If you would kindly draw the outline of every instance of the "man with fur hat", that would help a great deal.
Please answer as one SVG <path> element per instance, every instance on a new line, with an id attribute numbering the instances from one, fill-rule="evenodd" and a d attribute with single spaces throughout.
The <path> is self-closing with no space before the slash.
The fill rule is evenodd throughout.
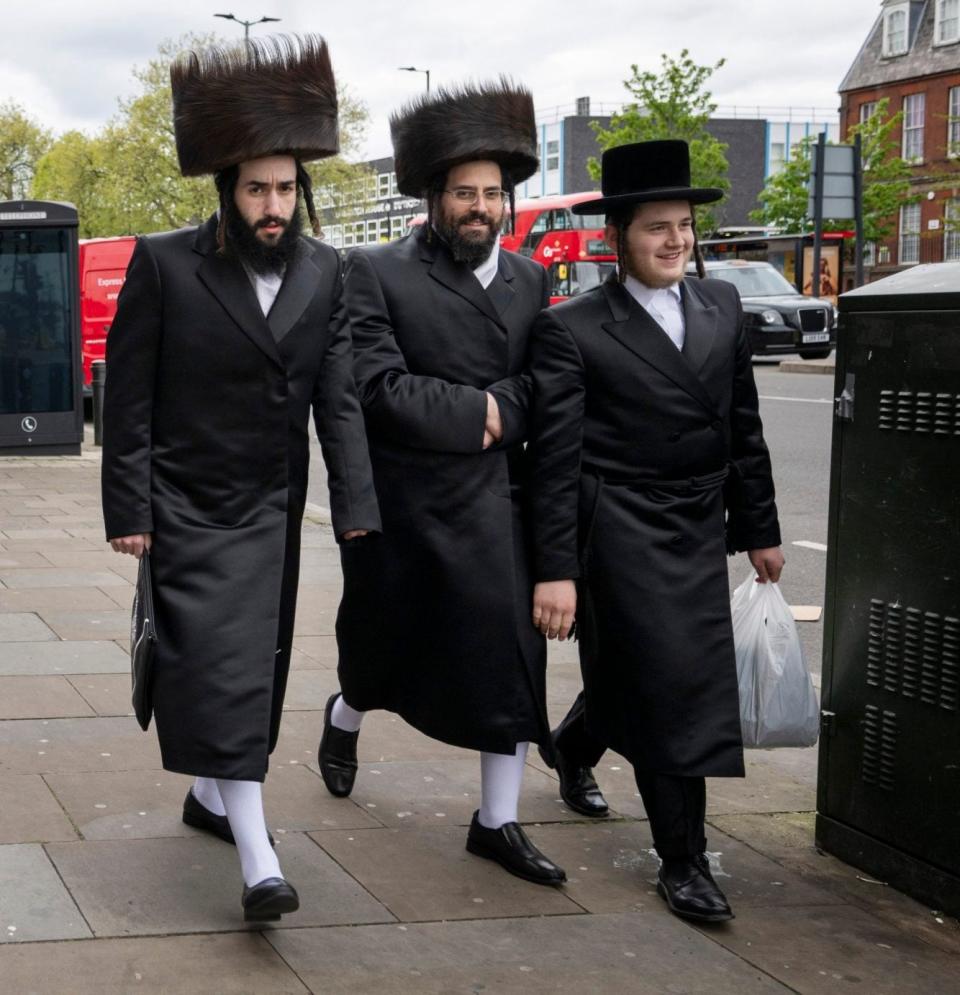
<path id="1" fill-rule="evenodd" d="M 384 522 L 383 532 L 342 549 L 345 589 L 337 624 L 341 692 L 328 701 L 318 759 L 325 782 L 334 795 L 349 795 L 357 769 L 356 746 L 363 711 L 390 709 L 425 734 L 451 745 L 481 751 L 481 803 L 468 832 L 467 849 L 530 881 L 557 886 L 565 880 L 564 872 L 535 848 L 518 823 L 518 801 L 528 742 L 549 743 L 545 706 L 545 642 L 529 622 L 530 581 L 523 499 L 527 476 L 525 451 L 530 385 L 526 364 L 528 337 L 534 318 L 548 300 L 546 270 L 521 256 L 499 251 L 499 234 L 514 185 L 538 168 L 531 94 L 503 80 L 496 84 L 436 92 L 406 108 L 391 119 L 398 187 L 405 196 L 428 198 L 428 221 L 414 233 L 390 244 L 352 252 L 346 267 L 345 294 L 355 349 L 355 376 L 365 415 L 376 487 Z"/>
<path id="2" fill-rule="evenodd" d="M 661 864 L 657 889 L 675 914 L 703 922 L 733 918 L 705 858 L 705 777 L 744 775 L 726 552 L 746 549 L 760 582 L 777 581 L 783 564 L 772 476 L 737 290 L 726 282 L 684 278 L 695 250 L 694 205 L 720 199 L 721 190 L 691 186 L 687 143 L 656 140 L 607 150 L 602 161 L 602 198 L 576 205 L 575 212 L 607 215 L 606 241 L 618 251 L 618 274 L 601 287 L 541 314 L 532 342 L 535 574 L 532 620 L 548 638 L 566 638 L 576 618 L 584 691 L 552 737 L 563 797 L 576 810 L 601 817 L 608 809 L 590 770 L 608 747 L 631 761 Z"/>
<path id="3" fill-rule="evenodd" d="M 284 39 L 188 54 L 172 66 L 175 132 L 181 168 L 185 175 L 214 174 L 221 209 L 202 226 L 139 238 L 108 341 L 108 377 L 104 410 L 103 503 L 107 537 L 118 552 L 151 556 L 157 637 L 153 705 L 164 768 L 197 777 L 184 802 L 183 821 L 237 845 L 244 882 L 242 902 L 246 919 L 274 919 L 299 907 L 297 894 L 281 873 L 264 820 L 260 786 L 277 739 L 291 651 L 299 568 L 300 530 L 308 476 L 308 425 L 311 407 L 327 465 L 335 532 L 346 541 L 380 527 L 361 413 L 352 378 L 349 331 L 342 300 L 340 259 L 335 251 L 300 235 L 299 197 L 315 221 L 305 160 L 334 154 L 339 146 L 335 84 L 325 42 L 315 36 L 298 42 Z"/>

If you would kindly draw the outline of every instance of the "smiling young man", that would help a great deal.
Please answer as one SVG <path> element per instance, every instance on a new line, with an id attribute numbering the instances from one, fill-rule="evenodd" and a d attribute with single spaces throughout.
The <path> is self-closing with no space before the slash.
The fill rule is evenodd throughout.
<path id="1" fill-rule="evenodd" d="M 573 809 L 589 816 L 606 816 L 608 809 L 590 770 L 610 747 L 631 761 L 660 859 L 658 890 L 674 913 L 697 921 L 724 921 L 733 915 L 710 871 L 705 852 L 705 776 L 744 776 L 737 682 L 730 613 L 726 552 L 746 549 L 760 581 L 778 580 L 783 564 L 769 457 L 762 432 L 749 348 L 736 289 L 724 282 L 684 279 L 695 248 L 694 205 L 720 199 L 721 190 L 691 187 L 687 145 L 676 140 L 616 147 L 602 156 L 602 199 L 578 204 L 575 212 L 607 215 L 606 239 L 618 252 L 618 274 L 599 288 L 542 313 L 532 336 L 535 577 L 532 620 L 548 638 L 566 638 L 576 620 L 584 691 L 552 736 L 562 796 Z"/>
<path id="2" fill-rule="evenodd" d="M 327 788 L 341 797 L 353 789 L 361 714 L 372 709 L 391 709 L 427 736 L 481 753 L 481 800 L 466 839 L 468 849 L 527 879 L 546 885 L 562 884 L 565 872 L 535 848 L 518 822 L 518 800 L 529 742 L 550 743 L 545 703 L 545 641 L 529 622 L 529 536 L 525 504 L 527 419 L 531 385 L 527 365 L 529 330 L 548 297 L 547 271 L 522 256 L 500 251 L 499 238 L 511 189 L 537 169 L 535 120 L 530 92 L 504 83 L 435 92 L 394 116 L 392 123 L 398 186 L 405 196 L 428 198 L 428 223 L 397 242 L 351 252 L 346 268 L 345 293 L 354 344 L 356 381 L 364 410 L 377 491 L 384 523 L 383 534 L 342 549 L 345 589 L 338 619 L 340 693 L 329 700 L 318 759 Z"/>
<path id="3" fill-rule="evenodd" d="M 277 739 L 290 659 L 299 572 L 300 531 L 307 486 L 311 408 L 327 466 L 334 526 L 340 539 L 352 540 L 379 525 L 363 422 L 352 378 L 350 338 L 341 296 L 341 263 L 336 251 L 300 235 L 299 198 L 315 221 L 304 160 L 333 155 L 338 147 L 335 86 L 326 45 L 319 37 L 296 42 L 280 39 L 191 54 L 173 65 L 174 126 L 181 168 L 185 175 L 214 174 L 221 210 L 200 227 L 146 236 L 138 240 L 108 339 L 102 482 L 106 534 L 115 550 L 139 557 L 150 549 L 157 635 L 152 702 L 164 768 L 195 777 L 184 802 L 183 822 L 237 845 L 244 884 L 241 901 L 247 920 L 275 919 L 298 908 L 298 895 L 283 877 L 265 825 L 261 789 Z"/>

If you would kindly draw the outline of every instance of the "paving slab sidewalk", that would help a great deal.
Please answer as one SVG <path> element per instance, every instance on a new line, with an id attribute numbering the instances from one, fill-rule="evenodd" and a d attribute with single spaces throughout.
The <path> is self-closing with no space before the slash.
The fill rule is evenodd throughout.
<path id="1" fill-rule="evenodd" d="M 466 853 L 463 838 L 480 789 L 476 756 L 424 738 L 391 714 L 370 715 L 360 741 L 360 775 L 351 799 L 334 799 L 325 791 L 315 763 L 323 704 L 337 683 L 333 627 L 339 590 L 337 545 L 319 513 L 306 522 L 297 636 L 284 724 L 264 793 L 281 860 L 305 901 L 275 928 L 247 928 L 240 917 L 240 876 L 233 850 L 184 826 L 178 817 L 188 779 L 162 771 L 153 733 L 141 734 L 129 709 L 124 615 L 131 595 L 132 564 L 108 552 L 97 535 L 99 454 L 88 442 L 81 457 L 0 460 L 0 993 L 289 993 L 570 992 L 704 993 L 803 992 L 950 993 L 960 990 L 960 925 L 813 848 L 816 749 L 748 755 L 748 778 L 709 784 L 709 849 L 714 870 L 738 916 L 723 928 L 696 928 L 669 915 L 655 891 L 657 861 L 628 763 L 609 753 L 596 770 L 614 809 L 610 819 L 595 823 L 567 810 L 558 797 L 555 775 L 531 752 L 520 813 L 532 838 L 568 870 L 564 890 L 540 889 Z M 552 647 L 548 680 L 551 716 L 558 720 L 580 685 L 574 646 Z"/>

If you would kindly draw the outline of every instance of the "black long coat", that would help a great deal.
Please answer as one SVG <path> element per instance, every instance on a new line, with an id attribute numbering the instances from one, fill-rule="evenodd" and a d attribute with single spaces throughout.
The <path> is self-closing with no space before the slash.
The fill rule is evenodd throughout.
<path id="1" fill-rule="evenodd" d="M 425 227 L 397 242 L 351 253 L 346 266 L 345 293 L 355 351 L 355 376 L 365 416 L 376 488 L 383 518 L 383 534 L 341 548 L 345 587 L 337 625 L 340 652 L 339 675 L 345 699 L 354 709 L 390 709 L 427 735 L 465 748 L 512 754 L 517 742 L 546 740 L 545 644 L 530 622 L 531 587 L 523 499 L 530 379 L 526 371 L 528 340 L 533 321 L 549 297 L 545 270 L 525 258 L 501 251 L 498 277 L 486 292 L 466 265 L 457 263 L 435 235 L 428 242 Z M 503 442 L 483 451 L 487 389 L 497 398 L 504 425 Z"/>
<path id="2" fill-rule="evenodd" d="M 201 227 L 139 238 L 108 340 L 108 372 L 104 411 L 103 504 L 107 538 L 151 532 L 158 645 L 154 691 L 155 718 L 165 768 L 189 774 L 262 781 L 277 736 L 290 656 L 299 567 L 300 529 L 308 476 L 308 427 L 311 405 L 327 465 L 335 531 L 379 527 L 361 414 L 351 377 L 351 347 L 342 302 L 341 264 L 336 251 L 304 238 L 268 317 L 264 317 L 248 277 L 238 264 L 216 255 L 215 218 Z"/>
<path id="3" fill-rule="evenodd" d="M 733 549 L 767 548 L 780 542 L 769 456 L 763 437 L 749 350 L 736 289 L 720 280 L 683 282 L 686 337 L 682 353 L 621 285 L 613 279 L 594 291 L 544 312 L 533 335 L 536 579 L 579 578 L 578 622 L 588 730 L 646 771 L 687 776 L 735 776 L 743 774 L 737 683 L 729 604 L 724 508 L 726 490 L 728 536 Z"/>

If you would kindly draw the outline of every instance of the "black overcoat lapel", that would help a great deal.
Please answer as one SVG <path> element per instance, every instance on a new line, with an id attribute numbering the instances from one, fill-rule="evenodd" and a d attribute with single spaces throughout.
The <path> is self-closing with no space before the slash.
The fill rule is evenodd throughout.
<path id="1" fill-rule="evenodd" d="M 212 218 L 198 230 L 194 250 L 204 257 L 197 270 L 198 277 L 226 311 L 245 335 L 280 367 L 284 365 L 269 325 L 264 317 L 252 285 L 241 265 L 216 254 L 216 219 Z"/>
<path id="2" fill-rule="evenodd" d="M 275 341 L 279 343 L 298 320 L 312 300 L 316 292 L 319 268 L 315 260 L 315 254 L 313 246 L 301 240 L 296 253 L 288 265 L 283 282 L 273 305 L 267 317 L 267 323 Z"/>
<path id="3" fill-rule="evenodd" d="M 706 407 L 711 413 L 716 414 L 716 404 L 695 372 L 689 358 L 681 353 L 652 317 L 634 301 L 627 290 L 612 277 L 602 287 L 612 314 L 612 320 L 602 323 L 603 328 L 624 347 L 654 368 Z"/>
<path id="4" fill-rule="evenodd" d="M 685 335 L 682 353 L 695 373 L 700 373 L 713 347 L 716 338 L 719 309 L 715 306 L 704 302 L 690 281 L 683 281 L 683 304 L 685 327 Z"/>

